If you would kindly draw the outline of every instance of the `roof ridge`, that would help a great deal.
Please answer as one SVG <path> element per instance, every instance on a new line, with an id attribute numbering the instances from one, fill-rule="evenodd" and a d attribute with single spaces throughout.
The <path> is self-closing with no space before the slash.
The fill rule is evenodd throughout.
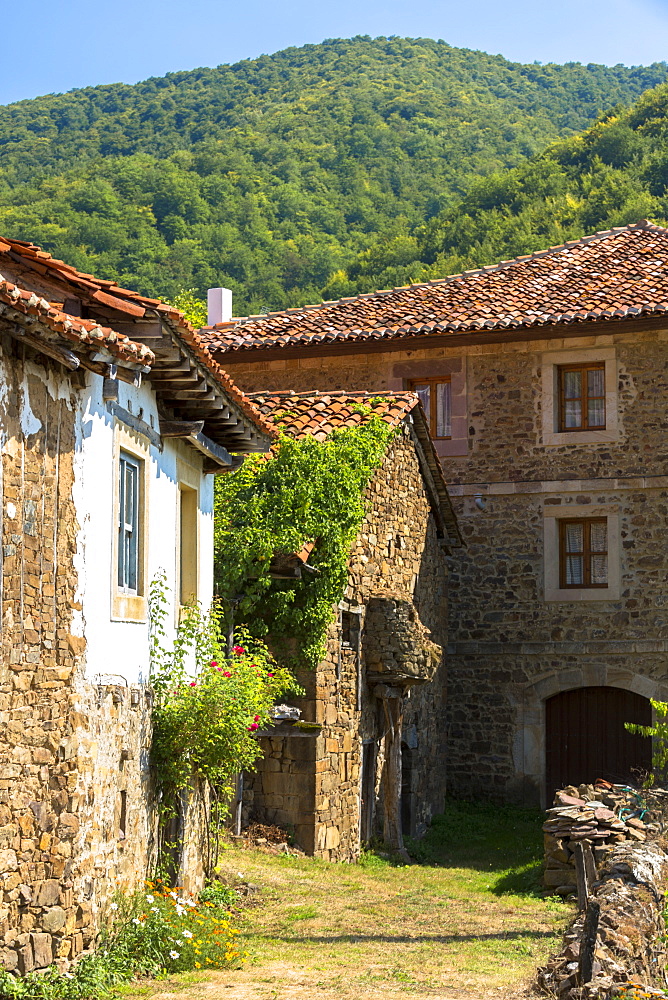
<path id="1" fill-rule="evenodd" d="M 202 332 L 215 331 L 231 332 L 238 327 L 242 327 L 250 321 L 260 321 L 281 316 L 285 316 L 352 302 L 384 297 L 410 289 L 428 288 L 448 284 L 465 277 L 470 277 L 507 269 L 513 265 L 553 255 L 562 251 L 628 232 L 653 232 L 668 236 L 668 227 L 663 227 L 642 218 L 637 222 L 596 232 L 585 236 L 524 255 L 520 255 L 491 264 L 423 282 L 412 283 L 407 285 L 361 293 L 351 296 L 280 310 L 234 318 L 223 323 L 202 327 Z"/>

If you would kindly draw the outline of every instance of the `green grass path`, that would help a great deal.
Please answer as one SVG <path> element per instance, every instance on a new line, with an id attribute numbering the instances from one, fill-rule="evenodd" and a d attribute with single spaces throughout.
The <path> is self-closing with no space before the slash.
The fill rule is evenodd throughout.
<path id="1" fill-rule="evenodd" d="M 238 917 L 248 961 L 241 971 L 212 973 L 195 982 L 192 976 L 125 992 L 126 997 L 184 998 L 200 1000 L 225 996 L 231 1000 L 374 1000 L 393 995 L 414 997 L 522 997 L 530 987 L 535 969 L 558 945 L 571 908 L 556 900 L 540 898 L 541 815 L 536 812 L 450 802 L 445 815 L 438 817 L 424 840 L 410 846 L 419 863 L 398 867 L 380 853 L 369 853 L 356 865 L 335 864 L 232 847 L 224 850 L 220 872 L 232 882 L 241 880 L 261 887 Z"/>

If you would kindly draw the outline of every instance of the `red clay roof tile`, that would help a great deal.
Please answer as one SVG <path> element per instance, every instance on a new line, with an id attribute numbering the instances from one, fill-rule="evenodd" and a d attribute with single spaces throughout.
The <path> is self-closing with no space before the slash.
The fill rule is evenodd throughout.
<path id="1" fill-rule="evenodd" d="M 276 391 L 250 393 L 250 399 L 284 433 L 297 438 L 311 436 L 323 442 L 335 429 L 360 427 L 374 416 L 396 428 L 410 415 L 413 427 L 420 443 L 419 456 L 423 476 L 433 482 L 433 493 L 429 490 L 432 503 L 437 509 L 451 544 L 460 545 L 462 541 L 454 511 L 422 406 L 416 394 L 408 391 L 375 393 L 338 391 L 312 392 Z"/>
<path id="2" fill-rule="evenodd" d="M 410 337 L 602 321 L 668 313 L 668 230 L 645 221 L 600 233 L 521 257 L 433 281 L 233 321 L 200 331 L 209 348 L 217 354 L 265 349 L 314 345 L 322 342 L 353 343 L 368 340 L 390 340 Z"/>
<path id="3" fill-rule="evenodd" d="M 334 429 L 362 426 L 374 415 L 392 426 L 398 426 L 405 417 L 420 405 L 418 398 L 413 392 L 385 392 L 381 394 L 342 391 L 297 393 L 292 391 L 250 393 L 250 399 L 276 426 L 291 436 L 298 437 L 312 436 L 319 440 L 325 440 Z"/>
<path id="4" fill-rule="evenodd" d="M 275 426 L 265 418 L 213 357 L 204 341 L 179 310 L 159 300 L 145 297 L 105 279 L 98 279 L 56 259 L 34 244 L 7 238 L 0 238 L 0 252 L 11 252 L 27 261 L 29 267 L 39 268 L 41 274 L 52 270 L 56 280 L 78 287 L 92 290 L 91 299 L 137 318 L 144 316 L 147 308 L 160 312 L 181 339 L 189 346 L 225 392 L 260 430 L 271 437 L 277 436 Z M 27 314 L 38 315 L 46 325 L 69 340 L 87 344 L 103 345 L 117 357 L 147 365 L 154 361 L 154 354 L 149 348 L 114 330 L 95 322 L 63 313 L 60 306 L 2 279 L 0 272 L 0 300 Z"/>
<path id="5" fill-rule="evenodd" d="M 0 301 L 18 312 L 38 318 L 44 325 L 67 340 L 98 347 L 103 346 L 120 359 L 150 366 L 154 358 L 153 352 L 149 348 L 110 328 L 101 326 L 94 321 L 71 316 L 65 313 L 55 304 L 49 302 L 30 290 L 22 289 L 10 282 L 4 281 L 0 274 Z"/>

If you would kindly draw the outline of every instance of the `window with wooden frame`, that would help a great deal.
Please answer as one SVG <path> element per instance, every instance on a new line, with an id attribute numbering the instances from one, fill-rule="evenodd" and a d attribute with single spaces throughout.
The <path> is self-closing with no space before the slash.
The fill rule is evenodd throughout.
<path id="1" fill-rule="evenodd" d="M 558 371 L 559 397 L 559 431 L 596 430 L 606 429 L 605 363 L 598 363 L 559 366 Z"/>
<path id="2" fill-rule="evenodd" d="M 608 531 L 607 518 L 587 518 L 589 519 L 568 520 L 564 519 L 559 521 L 560 562 L 560 585 L 561 589 L 608 588 Z"/>
<path id="3" fill-rule="evenodd" d="M 452 434 L 451 413 L 451 382 L 450 377 L 441 377 L 439 378 L 414 380 L 409 383 L 409 388 L 417 394 L 426 413 L 431 435 L 435 439 L 450 439 Z"/>
<path id="4" fill-rule="evenodd" d="M 129 594 L 140 594 L 141 575 L 140 571 L 141 519 L 140 515 L 142 462 L 131 455 L 121 450 L 119 461 L 119 511 L 117 558 L 117 582 L 119 590 Z"/>
<path id="5" fill-rule="evenodd" d="M 179 565 L 179 582 L 180 606 L 192 606 L 197 603 L 198 593 L 198 491 L 182 483 L 179 490 L 179 543 L 178 547 Z"/>

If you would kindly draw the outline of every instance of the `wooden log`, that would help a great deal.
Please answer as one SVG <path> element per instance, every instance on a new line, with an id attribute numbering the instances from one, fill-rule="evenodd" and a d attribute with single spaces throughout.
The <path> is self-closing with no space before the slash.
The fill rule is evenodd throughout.
<path id="1" fill-rule="evenodd" d="M 160 420 L 160 433 L 162 437 L 183 438 L 189 437 L 193 434 L 197 434 L 203 432 L 204 420 L 192 421 Z"/>
<path id="2" fill-rule="evenodd" d="M 583 840 L 582 844 L 583 850 L 583 856 L 585 865 L 585 869 L 589 889 L 596 880 L 597 876 L 595 860 L 593 854 L 591 842 L 587 840 Z"/>

